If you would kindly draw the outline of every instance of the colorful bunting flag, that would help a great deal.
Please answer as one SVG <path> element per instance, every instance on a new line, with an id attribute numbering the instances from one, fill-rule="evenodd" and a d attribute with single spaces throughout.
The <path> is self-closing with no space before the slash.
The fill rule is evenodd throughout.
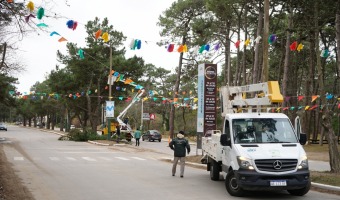
<path id="1" fill-rule="evenodd" d="M 37 12 L 37 19 L 41 20 L 44 15 L 44 8 L 40 7 Z"/>
<path id="2" fill-rule="evenodd" d="M 297 47 L 297 41 L 293 42 L 290 46 L 290 49 L 291 51 L 295 51 Z"/>

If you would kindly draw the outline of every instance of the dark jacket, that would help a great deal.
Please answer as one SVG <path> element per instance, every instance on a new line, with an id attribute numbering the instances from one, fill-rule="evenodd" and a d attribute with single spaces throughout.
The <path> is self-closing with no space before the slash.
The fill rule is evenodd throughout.
<path id="1" fill-rule="evenodd" d="M 188 140 L 186 140 L 182 134 L 178 134 L 177 136 L 178 137 L 174 139 L 169 143 L 169 147 L 173 150 L 174 150 L 174 156 L 177 157 L 185 157 L 186 155 L 186 151 L 187 151 L 189 155 L 190 151 L 190 146 Z"/>

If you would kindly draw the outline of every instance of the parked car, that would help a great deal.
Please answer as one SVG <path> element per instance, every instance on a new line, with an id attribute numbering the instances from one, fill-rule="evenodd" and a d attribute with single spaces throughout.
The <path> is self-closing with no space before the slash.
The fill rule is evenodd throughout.
<path id="1" fill-rule="evenodd" d="M 149 130 L 145 132 L 142 136 L 142 141 L 146 140 L 150 141 L 152 141 L 159 140 L 157 141 L 161 142 L 162 136 L 158 130 Z"/>
<path id="2" fill-rule="evenodd" d="M 70 129 L 75 129 L 75 125 L 70 125 Z"/>
<path id="3" fill-rule="evenodd" d="M 4 130 L 7 131 L 7 127 L 5 123 L 0 122 L 0 130 Z"/>

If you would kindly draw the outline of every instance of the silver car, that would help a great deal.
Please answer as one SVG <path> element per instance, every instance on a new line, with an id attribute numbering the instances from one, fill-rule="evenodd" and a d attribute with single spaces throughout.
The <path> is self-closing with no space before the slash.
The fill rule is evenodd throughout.
<path id="1" fill-rule="evenodd" d="M 7 127 L 5 123 L 0 122 L 0 130 L 4 130 L 7 131 Z"/>

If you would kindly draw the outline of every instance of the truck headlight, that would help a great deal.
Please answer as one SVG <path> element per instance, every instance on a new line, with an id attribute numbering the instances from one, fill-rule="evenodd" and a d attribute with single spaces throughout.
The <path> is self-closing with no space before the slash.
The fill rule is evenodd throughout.
<path id="1" fill-rule="evenodd" d="M 307 156 L 303 156 L 300 163 L 298 167 L 298 169 L 308 169 L 308 160 Z"/>
<path id="2" fill-rule="evenodd" d="M 240 156 L 238 156 L 237 159 L 238 163 L 240 167 L 241 168 L 243 169 L 254 170 L 254 168 L 251 163 L 250 159 Z"/>

